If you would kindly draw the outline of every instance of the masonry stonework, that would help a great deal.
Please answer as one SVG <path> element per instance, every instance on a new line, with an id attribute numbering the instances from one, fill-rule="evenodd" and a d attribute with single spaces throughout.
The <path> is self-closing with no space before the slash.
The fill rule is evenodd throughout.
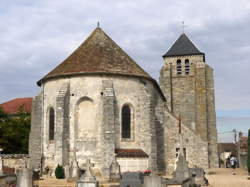
<path id="1" fill-rule="evenodd" d="M 196 166 L 206 169 L 210 166 L 216 166 L 216 149 L 217 136 L 215 118 L 213 80 L 212 69 L 205 64 L 203 55 L 188 55 L 179 57 L 164 57 L 165 63 L 161 71 L 160 86 L 140 67 L 110 38 L 98 27 L 83 44 L 68 58 L 38 82 L 41 87 L 41 93 L 33 99 L 32 122 L 29 151 L 33 167 L 42 170 L 48 168 L 53 171 L 57 165 L 70 166 L 77 161 L 80 169 L 86 169 L 86 162 L 89 158 L 94 165 L 94 169 L 105 177 L 109 177 L 110 164 L 114 161 L 118 150 L 125 154 L 118 160 L 129 165 L 125 168 L 142 168 L 162 173 L 170 173 L 174 171 L 177 151 L 180 147 L 184 147 L 187 161 L 191 167 Z M 183 59 L 188 58 L 190 62 L 189 76 L 182 68 L 182 75 L 177 75 L 176 59 Z M 50 111 L 54 111 L 54 132 L 51 125 L 51 116 Z M 124 123 L 129 131 L 128 137 L 123 137 Z M 182 132 L 179 136 L 179 116 L 181 116 L 181 126 Z M 125 116 L 122 111 L 124 106 L 129 108 Z M 54 133 L 54 138 L 50 137 L 50 133 Z"/>

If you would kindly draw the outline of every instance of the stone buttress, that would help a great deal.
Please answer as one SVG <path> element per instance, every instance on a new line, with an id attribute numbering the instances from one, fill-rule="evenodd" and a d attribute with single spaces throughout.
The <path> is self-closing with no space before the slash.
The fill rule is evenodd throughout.
<path id="1" fill-rule="evenodd" d="M 104 80 L 102 81 L 103 91 L 103 122 L 102 129 L 103 127 L 102 135 L 103 139 L 102 150 L 102 168 L 104 176 L 109 176 L 109 172 L 110 166 L 113 160 L 114 160 L 115 146 L 115 97 L 113 88 L 113 84 L 111 80 Z"/>
<path id="2" fill-rule="evenodd" d="M 42 116 L 43 110 L 43 98 L 42 91 L 38 96 L 34 97 L 32 103 L 31 125 L 31 129 L 29 139 L 29 155 L 31 159 L 31 167 L 34 169 L 40 170 L 41 166 L 42 158 L 42 148 L 41 141 L 42 143 L 42 138 L 41 136 L 42 132 L 43 114 Z"/>
<path id="3" fill-rule="evenodd" d="M 68 83 L 64 83 L 61 87 L 58 95 L 56 98 L 56 121 L 55 136 L 55 140 L 56 146 L 55 144 L 56 149 L 55 160 L 61 165 L 69 165 L 69 98 L 70 96 L 69 85 Z"/>

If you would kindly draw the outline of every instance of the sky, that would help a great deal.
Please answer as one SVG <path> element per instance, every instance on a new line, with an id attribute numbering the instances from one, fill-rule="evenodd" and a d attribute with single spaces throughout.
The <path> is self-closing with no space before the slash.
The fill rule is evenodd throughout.
<path id="1" fill-rule="evenodd" d="M 0 103 L 19 97 L 33 97 L 41 90 L 35 83 L 72 53 L 90 34 L 96 27 L 98 20 L 102 29 L 143 68 L 155 79 L 159 80 L 159 71 L 163 64 L 162 55 L 167 51 L 182 32 L 182 21 L 185 22 L 185 33 L 206 56 L 206 63 L 214 68 L 217 122 L 219 141 L 232 141 L 233 135 L 230 131 L 235 128 L 246 133 L 250 126 L 250 72 L 250 24 L 250 0 L 211 0 L 207 1 L 197 0 L 180 0 L 176 1 L 164 0 L 109 0 L 103 1 L 97 0 L 0 0 Z"/>

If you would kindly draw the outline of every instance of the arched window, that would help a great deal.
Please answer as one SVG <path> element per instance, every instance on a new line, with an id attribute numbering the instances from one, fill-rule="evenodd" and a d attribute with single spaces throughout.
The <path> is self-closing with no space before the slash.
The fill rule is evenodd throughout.
<path id="1" fill-rule="evenodd" d="M 54 136 L 55 124 L 55 113 L 53 108 L 50 108 L 49 111 L 49 140 L 54 140 Z"/>
<path id="2" fill-rule="evenodd" d="M 182 60 L 178 59 L 176 65 L 177 74 L 182 74 L 182 70 L 181 61 Z"/>
<path id="3" fill-rule="evenodd" d="M 189 74 L 190 68 L 189 60 L 187 58 L 185 61 L 185 74 Z"/>
<path id="4" fill-rule="evenodd" d="M 121 128 L 122 132 L 122 138 L 131 138 L 131 110 L 129 106 L 130 105 L 124 105 L 122 108 L 122 130 Z"/>

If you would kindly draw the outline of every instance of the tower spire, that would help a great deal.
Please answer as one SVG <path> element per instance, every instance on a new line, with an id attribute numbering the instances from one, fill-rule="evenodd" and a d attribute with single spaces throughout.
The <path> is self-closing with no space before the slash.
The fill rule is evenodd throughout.
<path id="1" fill-rule="evenodd" d="M 98 20 L 97 24 L 97 28 L 100 28 L 100 22 Z"/>

